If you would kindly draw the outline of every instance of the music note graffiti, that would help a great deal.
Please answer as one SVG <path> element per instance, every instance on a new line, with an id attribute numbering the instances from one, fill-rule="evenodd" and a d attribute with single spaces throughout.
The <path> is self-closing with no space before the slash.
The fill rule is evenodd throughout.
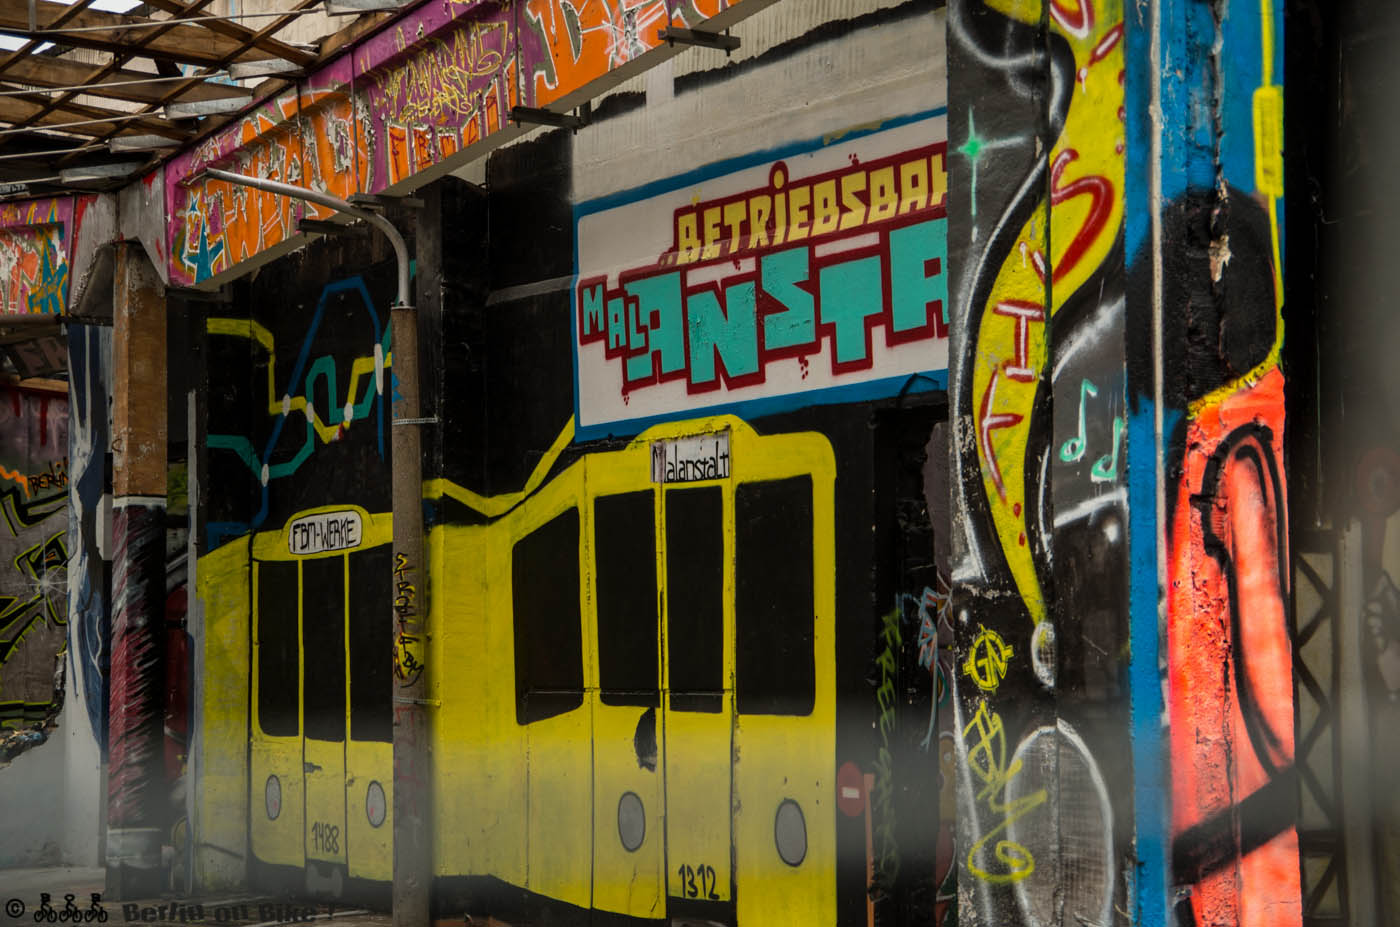
<path id="1" fill-rule="evenodd" d="M 1111 454 L 1107 454 L 1098 459 L 1091 469 L 1091 478 L 1093 482 L 1102 482 L 1114 480 L 1117 475 L 1120 440 L 1124 425 L 1124 419 L 1115 417 L 1113 421 L 1113 438 Z"/>
<path id="2" fill-rule="evenodd" d="M 1078 414 L 1078 435 L 1065 441 L 1060 450 L 1061 460 L 1065 462 L 1076 462 L 1082 458 L 1086 447 L 1086 432 L 1085 409 L 1087 396 L 1098 396 L 1098 389 L 1090 380 L 1084 379 L 1081 384 L 1081 391 Z"/>
<path id="3" fill-rule="evenodd" d="M 1098 397 L 1099 389 L 1089 379 L 1083 379 L 1081 383 L 1078 417 L 1078 433 L 1064 442 L 1061 447 L 1059 453 L 1061 460 L 1066 463 L 1079 462 L 1083 457 L 1087 448 L 1086 407 L 1088 397 Z M 1116 479 L 1118 472 L 1118 461 L 1121 438 L 1125 423 L 1122 418 L 1116 416 L 1113 420 L 1112 445 L 1111 452 L 1098 458 L 1091 468 L 1091 478 L 1093 482 L 1104 482 Z"/>

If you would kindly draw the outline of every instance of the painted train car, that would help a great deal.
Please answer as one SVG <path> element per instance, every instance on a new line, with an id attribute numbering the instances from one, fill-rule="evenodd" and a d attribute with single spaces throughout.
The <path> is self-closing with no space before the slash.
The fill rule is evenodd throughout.
<path id="1" fill-rule="evenodd" d="M 813 433 L 760 437 L 737 419 L 722 418 L 654 428 L 623 449 L 585 455 L 491 525 L 442 529 L 439 548 L 446 561 L 472 565 L 434 611 L 429 664 L 453 669 L 430 677 L 437 710 L 436 815 L 467 825 L 437 831 L 438 875 L 477 874 L 574 907 L 650 919 L 686 913 L 723 923 L 834 922 L 834 650 L 833 455 L 827 440 Z M 684 481 L 670 482 L 679 462 L 699 463 Z M 781 550 L 785 576 L 770 573 L 773 550 Z"/>
<path id="2" fill-rule="evenodd" d="M 428 673 L 433 764 L 434 860 L 438 894 L 445 904 L 539 921 L 676 920 L 680 918 L 727 924 L 836 923 L 835 459 L 830 441 L 816 431 L 761 435 L 737 417 L 724 416 L 656 426 L 621 448 L 582 453 L 492 521 L 435 526 L 428 540 L 432 576 Z M 388 881 L 392 871 L 392 749 L 384 613 L 389 602 L 391 518 L 353 507 L 322 506 L 252 539 L 249 802 L 251 852 L 263 880 L 341 898 Z"/>

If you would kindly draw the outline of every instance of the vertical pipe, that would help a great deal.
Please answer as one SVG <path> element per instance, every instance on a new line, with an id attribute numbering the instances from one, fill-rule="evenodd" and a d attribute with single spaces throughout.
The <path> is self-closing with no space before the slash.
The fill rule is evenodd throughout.
<path id="1" fill-rule="evenodd" d="M 431 864 L 429 837 L 429 764 L 425 707 L 426 683 L 424 672 L 426 603 L 420 598 L 423 557 L 421 447 L 416 313 L 413 306 L 401 302 L 392 308 L 392 378 L 394 399 L 391 449 L 394 565 L 394 647 L 396 682 L 393 710 L 394 803 L 393 927 L 419 927 L 428 923 Z"/>

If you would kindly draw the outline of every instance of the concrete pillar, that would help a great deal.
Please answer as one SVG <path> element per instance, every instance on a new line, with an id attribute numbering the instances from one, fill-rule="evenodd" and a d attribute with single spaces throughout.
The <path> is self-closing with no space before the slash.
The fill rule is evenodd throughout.
<path id="1" fill-rule="evenodd" d="M 166 302 L 160 279 L 139 244 L 118 243 L 114 274 L 113 393 L 113 602 L 110 685 L 107 871 L 107 892 L 114 900 L 158 894 L 162 884 L 161 854 L 164 795 L 162 756 L 162 719 L 164 560 L 167 437 Z"/>

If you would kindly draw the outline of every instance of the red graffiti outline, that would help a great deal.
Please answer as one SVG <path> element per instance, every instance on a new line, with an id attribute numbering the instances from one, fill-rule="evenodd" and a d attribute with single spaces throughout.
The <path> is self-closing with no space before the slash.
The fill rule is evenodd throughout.
<path id="1" fill-rule="evenodd" d="M 996 456 L 991 441 L 991 430 L 1011 427 L 1022 421 L 1023 417 L 1020 413 L 1001 413 L 989 414 L 994 397 L 996 381 L 1001 369 L 999 365 L 994 367 L 982 400 L 978 416 L 979 422 L 979 438 L 992 480 L 1003 503 L 1006 501 L 1005 487 Z"/>
<path id="2" fill-rule="evenodd" d="M 1099 175 L 1087 175 L 1060 186 L 1064 168 L 1078 158 L 1078 152 L 1072 148 L 1065 148 L 1055 159 L 1051 173 L 1051 205 L 1057 205 L 1069 199 L 1086 194 L 1093 198 L 1085 220 L 1054 268 L 1053 281 L 1058 282 L 1081 261 L 1085 253 L 1107 223 L 1114 194 L 1114 187 L 1108 179 Z"/>

